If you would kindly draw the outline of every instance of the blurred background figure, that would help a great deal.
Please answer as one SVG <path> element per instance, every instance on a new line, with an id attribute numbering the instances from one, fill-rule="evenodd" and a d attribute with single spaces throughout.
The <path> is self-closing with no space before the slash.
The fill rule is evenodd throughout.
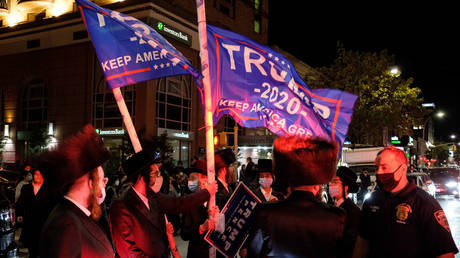
<path id="1" fill-rule="evenodd" d="M 352 257 L 353 251 L 357 236 L 361 213 L 359 208 L 348 196 L 349 193 L 356 193 L 359 189 L 357 182 L 356 184 L 357 177 L 356 173 L 348 168 L 342 166 L 338 168 L 336 175 L 329 184 L 329 191 L 330 195 L 334 200 L 337 207 L 344 209 L 347 213 L 344 236 L 343 243 L 343 257 Z"/>
<path id="2" fill-rule="evenodd" d="M 29 257 L 38 257 L 38 252 L 41 229 L 42 229 L 45 222 L 54 205 L 48 193 L 44 183 L 45 182 L 41 171 L 37 168 L 32 168 L 33 178 L 31 183 L 23 186 L 18 200 L 15 206 L 16 211 L 16 215 L 19 221 L 23 222 L 23 228 L 21 234 L 20 240 L 29 251 Z"/>
<path id="3" fill-rule="evenodd" d="M 254 164 L 251 157 L 247 157 L 247 164 L 246 164 L 242 179 L 243 181 L 248 187 L 254 184 L 256 179 L 256 172 L 254 166 Z"/>
<path id="4" fill-rule="evenodd" d="M 215 171 L 217 176 L 217 180 L 218 188 L 216 195 L 216 204 L 219 208 L 219 210 L 222 210 L 228 200 L 233 192 L 234 189 L 228 184 L 227 177 L 229 172 L 229 168 L 236 160 L 235 156 L 232 149 L 224 149 L 216 152 L 215 155 Z"/>

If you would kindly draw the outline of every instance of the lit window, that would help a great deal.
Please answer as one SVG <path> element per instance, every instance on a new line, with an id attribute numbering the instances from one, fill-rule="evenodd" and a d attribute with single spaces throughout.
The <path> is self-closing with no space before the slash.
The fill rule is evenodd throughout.
<path id="1" fill-rule="evenodd" d="M 156 107 L 156 119 L 159 128 L 165 128 L 186 131 L 190 131 L 191 109 L 191 94 L 190 90 L 191 86 L 191 77 L 188 75 L 169 77 L 159 79 L 156 98 L 157 109 Z"/>
<path id="2" fill-rule="evenodd" d="M 110 128 L 123 128 L 123 120 L 117 104 L 112 92 L 108 86 L 101 68 L 98 63 L 95 63 L 95 85 L 93 93 L 93 107 L 92 118 L 94 127 L 99 129 Z M 135 105 L 136 93 L 134 84 L 129 86 L 121 87 L 120 89 L 123 95 L 124 100 L 132 120 L 134 124 L 135 118 Z"/>
<path id="3" fill-rule="evenodd" d="M 22 121 L 23 127 L 27 129 L 38 126 L 44 123 L 47 119 L 47 107 L 48 101 L 47 97 L 45 83 L 41 80 L 32 80 L 25 89 L 22 107 Z"/>

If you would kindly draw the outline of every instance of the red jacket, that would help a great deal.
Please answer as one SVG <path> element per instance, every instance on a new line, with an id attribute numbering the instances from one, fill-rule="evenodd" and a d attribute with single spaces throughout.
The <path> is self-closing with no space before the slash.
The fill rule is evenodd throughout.
<path id="1" fill-rule="evenodd" d="M 186 211 L 203 203 L 209 199 L 210 195 L 205 189 L 196 193 L 181 197 L 174 197 L 149 191 L 148 195 L 150 211 L 131 187 L 122 199 L 114 202 L 111 207 L 109 217 L 113 239 L 117 252 L 122 258 L 127 257 L 168 257 L 169 251 L 169 247 L 166 232 L 165 217 L 165 213 L 180 213 Z"/>

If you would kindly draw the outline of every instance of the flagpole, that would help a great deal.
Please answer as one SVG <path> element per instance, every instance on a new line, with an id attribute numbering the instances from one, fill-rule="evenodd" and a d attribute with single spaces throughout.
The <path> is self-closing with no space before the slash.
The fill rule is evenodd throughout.
<path id="1" fill-rule="evenodd" d="M 214 157 L 213 132 L 212 104 L 211 99 L 211 90 L 209 68 L 209 62 L 207 48 L 206 18 L 205 7 L 205 0 L 196 0 L 197 9 L 198 27 L 200 46 L 200 54 L 204 88 L 205 108 L 206 145 L 206 151 L 207 169 L 208 183 L 213 183 L 215 180 Z M 215 216 L 211 216 L 212 212 L 211 212 L 215 205 L 215 194 L 209 198 L 208 208 L 209 220 L 215 221 Z M 214 258 L 216 255 L 216 250 L 212 245 L 209 250 L 209 257 Z"/>
<path id="2" fill-rule="evenodd" d="M 123 119 L 124 124 L 126 128 L 132 144 L 134 149 L 135 153 L 142 151 L 142 147 L 139 140 L 134 126 L 130 115 L 126 105 L 122 94 L 120 88 L 113 88 L 112 91 Z M 167 235 L 171 251 L 174 258 L 181 258 L 179 253 L 172 233 L 167 232 Z M 165 221 L 166 225 L 169 223 L 165 214 Z"/>

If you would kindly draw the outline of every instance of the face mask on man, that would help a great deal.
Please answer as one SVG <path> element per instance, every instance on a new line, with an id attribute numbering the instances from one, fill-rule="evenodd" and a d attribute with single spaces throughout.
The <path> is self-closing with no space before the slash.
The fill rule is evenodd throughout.
<path id="1" fill-rule="evenodd" d="M 27 175 L 26 179 L 28 182 L 32 182 L 33 178 L 33 176 L 31 175 Z"/>
<path id="2" fill-rule="evenodd" d="M 271 187 L 272 183 L 273 183 L 273 179 L 271 178 L 259 178 L 259 183 L 263 188 L 267 188 Z"/>
<path id="3" fill-rule="evenodd" d="M 329 185 L 329 192 L 332 197 L 338 198 L 340 194 L 340 186 L 338 185 Z"/>
<path id="4" fill-rule="evenodd" d="M 152 190 L 156 193 L 158 193 L 160 190 L 163 183 L 163 177 L 161 176 L 159 177 L 157 177 L 153 186 L 152 185 Z"/>
<path id="5" fill-rule="evenodd" d="M 394 174 L 397 171 L 401 168 L 402 164 L 397 168 L 397 169 L 390 173 L 388 173 L 376 174 L 377 182 L 377 184 L 381 190 L 386 192 L 390 192 L 395 188 L 397 187 L 400 181 L 401 180 L 395 180 Z"/>
<path id="6" fill-rule="evenodd" d="M 101 193 L 102 193 L 101 197 L 97 197 L 97 201 L 100 206 L 104 201 L 106 196 L 106 193 L 105 188 L 101 187 Z"/>
<path id="7" fill-rule="evenodd" d="M 188 183 L 188 187 L 191 192 L 196 192 L 198 190 L 198 186 L 199 184 L 198 180 L 189 180 Z"/>

